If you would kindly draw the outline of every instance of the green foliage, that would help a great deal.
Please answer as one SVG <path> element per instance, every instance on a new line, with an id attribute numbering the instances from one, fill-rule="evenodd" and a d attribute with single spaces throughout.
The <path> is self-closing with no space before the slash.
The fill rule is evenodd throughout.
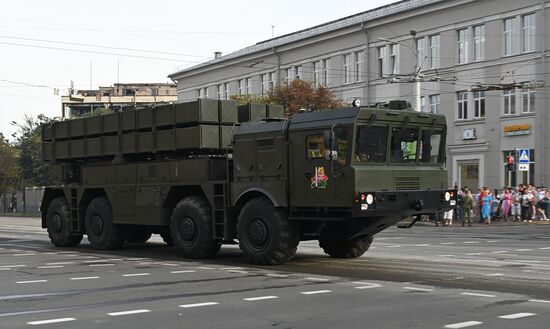
<path id="1" fill-rule="evenodd" d="M 289 83 L 284 83 L 276 86 L 274 90 L 270 91 L 270 101 L 284 106 L 288 115 L 296 112 L 303 108 L 307 109 L 318 110 L 330 109 L 342 107 L 342 102 L 334 98 L 334 97 L 328 88 L 322 86 L 316 87 L 311 82 L 304 80 L 294 80 Z"/>
<path id="2" fill-rule="evenodd" d="M 15 139 L 14 144 L 19 151 L 19 164 L 21 176 L 27 186 L 45 186 L 53 183 L 49 175 L 47 167 L 42 160 L 40 129 L 40 124 L 48 123 L 52 120 L 41 113 L 36 119 L 31 116 L 25 116 L 22 124 L 17 124 L 18 130 L 14 135 Z"/>
<path id="3" fill-rule="evenodd" d="M 270 96 L 258 95 L 233 95 L 229 97 L 231 98 L 230 99 L 234 100 L 240 105 L 251 103 L 267 104 L 271 104 L 274 102 L 273 101 Z"/>
<path id="4" fill-rule="evenodd" d="M 17 188 L 19 180 L 19 176 L 18 155 L 17 148 L 9 143 L 9 141 L 0 132 L 0 188 L 4 193 L 8 190 Z"/>

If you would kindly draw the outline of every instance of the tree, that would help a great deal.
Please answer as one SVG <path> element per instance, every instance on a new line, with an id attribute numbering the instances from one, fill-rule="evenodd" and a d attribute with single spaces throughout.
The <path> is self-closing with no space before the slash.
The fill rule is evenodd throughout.
<path id="1" fill-rule="evenodd" d="M 53 182 L 49 174 L 47 167 L 42 160 L 40 128 L 40 125 L 51 121 L 52 120 L 41 113 L 36 119 L 31 116 L 24 115 L 23 124 L 12 123 L 18 127 L 18 131 L 14 134 L 15 140 L 14 144 L 19 150 L 19 165 L 22 178 L 28 186 L 42 186 L 51 185 Z"/>
<path id="2" fill-rule="evenodd" d="M 315 110 L 333 109 L 334 108 L 342 107 L 342 102 L 336 99 L 328 88 L 321 86 L 316 88 L 311 82 L 303 80 L 294 80 L 289 83 L 285 83 L 277 85 L 274 90 L 270 91 L 269 100 L 273 103 L 282 104 L 285 108 L 288 114 L 292 114 L 303 108 Z"/>
<path id="3" fill-rule="evenodd" d="M 19 170 L 18 163 L 17 150 L 14 146 L 10 144 L 8 140 L 0 132 L 0 187 L 3 198 L 3 205 L 4 213 L 6 210 L 7 201 L 6 198 L 7 192 L 10 190 L 16 189 L 19 179 Z"/>
<path id="4" fill-rule="evenodd" d="M 240 105 L 251 103 L 268 104 L 274 103 L 273 102 L 270 96 L 258 95 L 254 95 L 250 94 L 248 95 L 234 95 L 230 96 L 231 99 L 235 101 Z"/>

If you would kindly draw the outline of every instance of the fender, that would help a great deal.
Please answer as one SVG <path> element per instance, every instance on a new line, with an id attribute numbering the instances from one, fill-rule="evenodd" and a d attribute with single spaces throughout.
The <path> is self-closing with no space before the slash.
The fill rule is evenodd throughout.
<path id="1" fill-rule="evenodd" d="M 260 188 L 250 188 L 241 193 L 236 199 L 235 205 L 239 203 L 243 196 L 251 192 L 256 193 L 262 194 L 268 198 L 276 208 L 281 206 L 280 204 L 272 194 L 265 190 Z"/>

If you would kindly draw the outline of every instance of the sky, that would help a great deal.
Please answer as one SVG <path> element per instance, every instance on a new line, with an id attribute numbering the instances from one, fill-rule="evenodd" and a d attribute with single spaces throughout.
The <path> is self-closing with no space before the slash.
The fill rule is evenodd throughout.
<path id="1" fill-rule="evenodd" d="M 188 67 L 213 58 L 215 50 L 227 54 L 258 42 L 337 19 L 391 3 L 397 0 L 304 0 L 300 1 L 290 0 L 267 1 L 263 0 L 203 1 L 160 0 L 152 1 L 135 0 L 129 1 L 96 0 L 91 2 L 58 0 L 20 0 L 5 2 L 0 13 L 0 132 L 9 139 L 25 115 L 35 117 L 42 113 L 49 117 L 61 116 L 61 95 L 66 95 L 72 80 L 76 89 L 96 89 L 100 86 L 110 86 L 116 83 L 137 83 L 172 82 L 166 77 L 181 68 Z"/>

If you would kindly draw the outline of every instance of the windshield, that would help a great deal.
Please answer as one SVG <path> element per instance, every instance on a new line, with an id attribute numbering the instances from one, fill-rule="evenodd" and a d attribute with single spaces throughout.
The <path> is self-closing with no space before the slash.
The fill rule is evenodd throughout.
<path id="1" fill-rule="evenodd" d="M 354 154 L 354 161 L 362 163 L 386 163 L 388 132 L 388 128 L 385 124 L 379 126 L 358 126 L 357 128 L 355 153 Z"/>
<path id="2" fill-rule="evenodd" d="M 412 163 L 416 162 L 418 141 L 419 129 L 412 127 L 392 127 L 391 132 L 391 140 L 390 161 L 394 163 Z"/>
<path id="3" fill-rule="evenodd" d="M 442 162 L 441 145 L 443 141 L 443 131 L 434 129 L 422 129 L 422 137 L 420 141 L 419 154 L 419 162 L 422 164 L 437 164 Z"/>

